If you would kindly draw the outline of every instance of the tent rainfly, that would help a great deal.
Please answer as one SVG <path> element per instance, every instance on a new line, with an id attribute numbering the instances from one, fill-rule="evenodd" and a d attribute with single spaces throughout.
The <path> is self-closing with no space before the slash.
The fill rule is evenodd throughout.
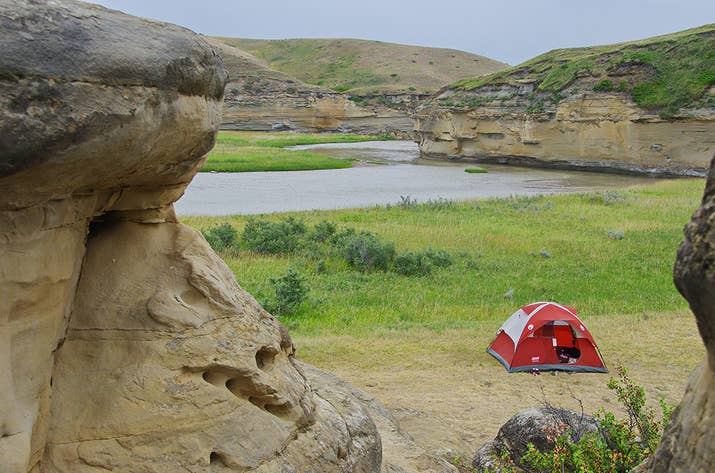
<path id="1" fill-rule="evenodd" d="M 590 372 L 608 373 L 595 341 L 583 323 L 576 315 L 576 309 L 552 302 L 538 302 L 524 306 L 510 316 L 497 332 L 497 336 L 487 351 L 504 365 L 509 372 L 554 371 Z"/>

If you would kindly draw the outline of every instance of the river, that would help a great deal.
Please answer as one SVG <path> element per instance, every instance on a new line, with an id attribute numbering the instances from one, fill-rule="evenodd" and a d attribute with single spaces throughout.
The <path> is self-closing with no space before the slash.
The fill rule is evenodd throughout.
<path id="1" fill-rule="evenodd" d="M 420 159 L 417 144 L 407 141 L 369 142 L 294 146 L 293 149 L 307 149 L 332 156 L 357 158 L 362 162 L 353 168 L 334 170 L 232 173 L 198 173 L 187 189 L 185 194 L 175 205 L 178 215 L 210 215 L 257 214 L 287 211 L 322 210 L 373 206 L 398 203 L 404 197 L 421 202 L 438 199 L 463 200 L 480 198 L 556 194 L 602 190 L 652 182 L 653 178 L 587 172 L 522 168 L 510 166 L 479 164 L 489 173 L 471 174 L 463 171 L 474 164 L 433 161 Z"/>

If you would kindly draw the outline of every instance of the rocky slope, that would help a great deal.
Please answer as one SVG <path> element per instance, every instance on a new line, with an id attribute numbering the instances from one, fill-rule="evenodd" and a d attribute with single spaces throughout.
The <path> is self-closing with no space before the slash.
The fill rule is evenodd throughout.
<path id="1" fill-rule="evenodd" d="M 220 119 L 226 74 L 220 56 L 198 35 L 172 25 L 145 20 L 77 1 L 0 0 L 0 189 L 0 379 L 0 469 L 3 473 L 164 472 L 352 472 L 417 471 L 417 459 L 405 469 L 393 468 L 388 442 L 384 447 L 374 417 L 392 440 L 394 425 L 345 383 L 295 361 L 293 342 L 284 327 L 236 283 L 232 273 L 197 232 L 177 222 L 173 207 L 213 146 Z M 437 461 L 437 471 L 452 471 Z"/>
<path id="2" fill-rule="evenodd" d="M 412 132 L 414 111 L 418 105 L 441 87 L 460 78 L 486 74 L 503 69 L 507 65 L 488 58 L 456 50 L 410 46 L 374 41 L 343 39 L 256 40 L 235 38 L 212 38 L 213 43 L 223 56 L 228 68 L 231 82 L 226 91 L 226 106 L 223 127 L 227 129 L 252 130 L 291 129 L 298 131 L 342 131 L 373 134 L 388 133 L 406 136 Z M 232 64 L 241 65 L 234 70 Z"/>
<path id="3" fill-rule="evenodd" d="M 413 122 L 406 111 L 381 105 L 366 107 L 353 102 L 344 94 L 301 82 L 295 78 L 269 68 L 262 61 L 239 49 L 212 38 L 207 38 L 222 57 L 229 73 L 229 80 L 225 93 L 222 129 L 254 131 L 273 131 L 290 130 L 300 132 L 349 132 L 369 134 L 393 134 L 404 136 L 412 132 Z"/>
<path id="4" fill-rule="evenodd" d="M 509 69 L 484 77 L 459 81 L 442 90 L 417 112 L 416 130 L 421 152 L 425 157 L 459 159 L 516 164 L 615 171 L 691 175 L 704 175 L 715 146 L 715 24 L 677 33 L 634 42 L 598 47 L 555 50 Z"/>

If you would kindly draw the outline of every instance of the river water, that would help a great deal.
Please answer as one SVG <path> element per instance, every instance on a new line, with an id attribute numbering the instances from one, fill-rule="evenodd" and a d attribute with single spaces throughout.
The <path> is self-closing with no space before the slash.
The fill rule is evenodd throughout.
<path id="1" fill-rule="evenodd" d="M 297 146 L 292 149 L 306 149 L 336 157 L 357 158 L 363 162 L 353 168 L 334 170 L 234 173 L 199 173 L 188 187 L 184 195 L 175 205 L 178 215 L 210 215 L 255 214 L 318 209 L 322 210 L 373 206 L 398 203 L 404 197 L 421 202 L 437 199 L 463 200 L 479 198 L 538 195 L 592 191 L 653 182 L 652 178 L 586 172 L 538 169 L 498 165 L 478 165 L 489 172 L 484 174 L 471 174 L 463 171 L 474 164 L 444 162 L 420 159 L 417 144 L 407 141 L 385 141 L 381 142 L 348 143 Z"/>

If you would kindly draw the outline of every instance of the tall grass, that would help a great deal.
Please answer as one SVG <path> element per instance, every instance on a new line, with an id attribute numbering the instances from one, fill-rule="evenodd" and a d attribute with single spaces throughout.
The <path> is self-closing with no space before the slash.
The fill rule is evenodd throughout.
<path id="1" fill-rule="evenodd" d="M 243 250 L 223 256 L 242 286 L 261 300 L 270 293 L 269 280 L 294 267 L 307 277 L 311 303 L 283 322 L 298 335 L 358 335 L 377 331 L 421 327 L 432 329 L 467 328 L 489 321 L 502 320 L 517 307 L 537 300 L 553 300 L 577 307 L 586 317 L 677 311 L 687 306 L 672 285 L 671 269 L 684 226 L 698 203 L 704 182 L 695 180 L 665 181 L 620 191 L 560 196 L 486 200 L 438 206 L 418 205 L 332 211 L 316 211 L 291 214 L 312 224 L 323 220 L 370 231 L 396 244 L 397 250 L 421 250 L 430 246 L 446 250 L 455 258 L 455 264 L 419 278 L 388 272 L 361 273 L 337 261 L 319 261 L 306 257 L 267 256 Z M 187 217 L 182 220 L 198 229 L 229 222 L 241 231 L 247 220 L 243 216 L 224 217 Z M 277 219 L 286 215 L 273 215 L 266 218 Z"/>

